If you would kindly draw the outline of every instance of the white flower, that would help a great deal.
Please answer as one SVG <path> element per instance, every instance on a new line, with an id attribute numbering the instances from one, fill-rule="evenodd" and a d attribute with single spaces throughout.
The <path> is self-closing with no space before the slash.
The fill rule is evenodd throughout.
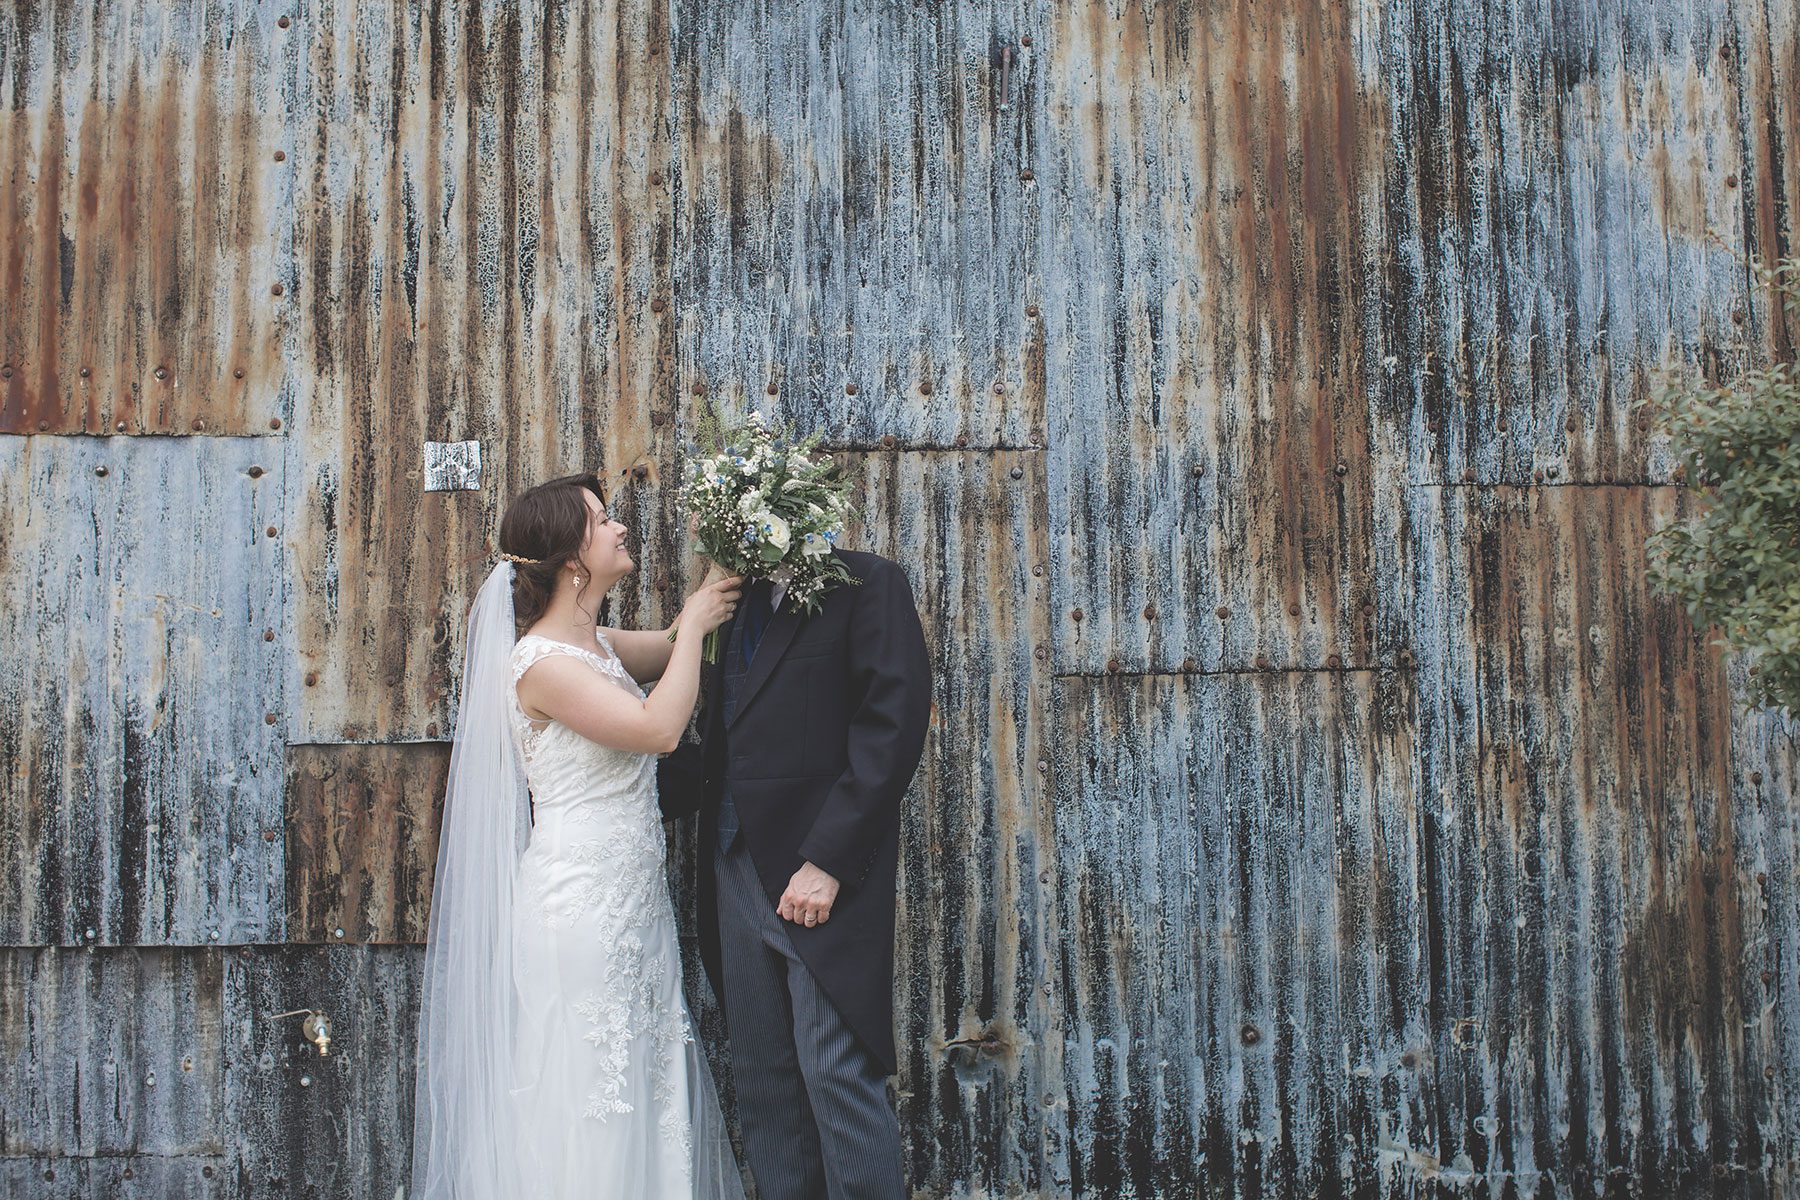
<path id="1" fill-rule="evenodd" d="M 775 546 L 781 553 L 785 554 L 791 542 L 791 530 L 789 525 L 782 517 L 762 509 L 754 518 L 761 540 Z"/>
<path id="2" fill-rule="evenodd" d="M 827 555 L 830 551 L 831 547 L 827 539 L 816 533 L 807 533 L 802 548 L 803 557 L 815 558 Z"/>

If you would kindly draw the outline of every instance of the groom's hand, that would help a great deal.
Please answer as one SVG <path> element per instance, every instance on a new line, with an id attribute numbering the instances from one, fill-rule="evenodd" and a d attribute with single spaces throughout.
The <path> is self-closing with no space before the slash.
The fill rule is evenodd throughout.
<path id="1" fill-rule="evenodd" d="M 834 877 L 808 861 L 792 877 L 778 904 L 778 913 L 783 919 L 810 927 L 827 921 L 839 889 L 839 883 Z"/>

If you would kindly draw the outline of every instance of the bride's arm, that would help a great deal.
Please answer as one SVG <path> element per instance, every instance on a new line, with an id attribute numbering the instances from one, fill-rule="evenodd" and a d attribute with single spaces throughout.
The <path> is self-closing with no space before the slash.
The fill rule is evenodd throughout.
<path id="1" fill-rule="evenodd" d="M 668 636 L 669 630 L 633 630 L 608 628 L 602 630 L 627 670 L 638 683 L 646 684 L 659 679 L 666 673 L 675 646 Z"/>

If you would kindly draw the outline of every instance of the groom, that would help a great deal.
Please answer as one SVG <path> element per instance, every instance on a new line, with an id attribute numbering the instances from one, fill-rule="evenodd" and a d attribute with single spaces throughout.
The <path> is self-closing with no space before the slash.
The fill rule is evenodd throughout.
<path id="1" fill-rule="evenodd" d="M 931 669 L 907 577 L 895 563 L 872 554 L 835 550 L 858 582 L 825 592 L 817 616 L 805 616 L 765 579 L 747 585 L 741 610 L 724 631 L 720 662 L 707 669 L 701 744 L 665 757 L 658 772 L 665 815 L 700 811 L 699 909 L 702 956 L 726 1013 L 745 1154 L 763 1200 L 904 1197 L 898 1125 L 885 1080 L 898 1066 L 891 1027 L 899 807 L 921 757 L 931 706 Z"/>

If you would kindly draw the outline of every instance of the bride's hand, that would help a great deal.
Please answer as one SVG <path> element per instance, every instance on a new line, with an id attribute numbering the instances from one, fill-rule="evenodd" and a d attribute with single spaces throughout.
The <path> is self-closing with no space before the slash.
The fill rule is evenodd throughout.
<path id="1" fill-rule="evenodd" d="M 709 633 L 721 625 L 733 615 L 741 596 L 742 577 L 731 576 L 704 585 L 688 597 L 678 620 L 679 629 L 684 633 L 690 631 L 698 635 Z"/>

